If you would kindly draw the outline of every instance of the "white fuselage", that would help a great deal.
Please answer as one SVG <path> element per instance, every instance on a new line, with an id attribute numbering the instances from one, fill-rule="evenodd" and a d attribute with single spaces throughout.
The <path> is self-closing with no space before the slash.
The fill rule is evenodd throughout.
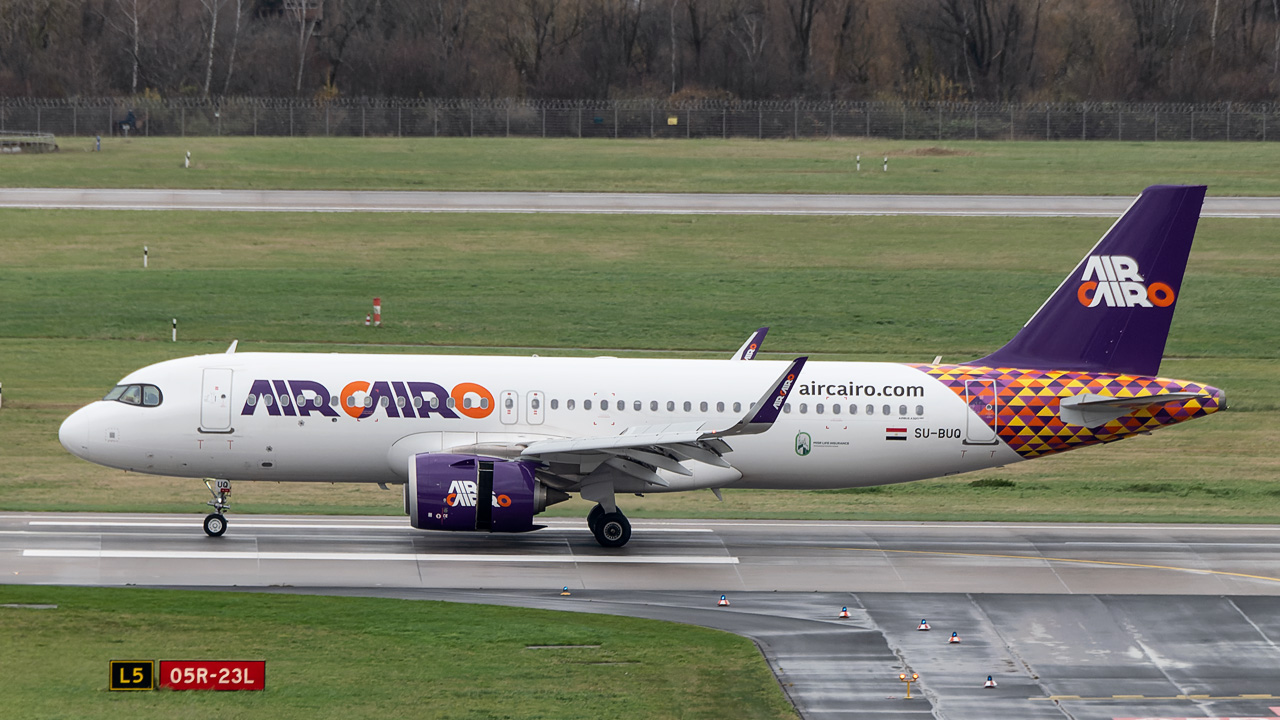
<path id="1" fill-rule="evenodd" d="M 244 480 L 405 483 L 409 459 L 418 453 L 448 451 L 476 453 L 545 439 L 613 436 L 628 428 L 696 424 L 732 426 L 787 365 L 776 361 L 263 353 L 230 353 L 185 358 L 156 364 L 129 374 L 120 384 L 145 383 L 161 390 L 163 401 L 151 407 L 99 400 L 71 415 L 60 431 L 61 442 L 77 456 L 108 466 L 152 474 Z M 984 425 L 962 398 L 919 369 L 894 363 L 809 362 L 789 396 L 787 409 L 765 433 L 728 438 L 730 469 L 689 461 L 692 477 L 659 471 L 671 485 L 643 487 L 647 493 L 710 487 L 773 488 L 842 488 L 902 482 L 977 470 L 1022 459 Z"/>

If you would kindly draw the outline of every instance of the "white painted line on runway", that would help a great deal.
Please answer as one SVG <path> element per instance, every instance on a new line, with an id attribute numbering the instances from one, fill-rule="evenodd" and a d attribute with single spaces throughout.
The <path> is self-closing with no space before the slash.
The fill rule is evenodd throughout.
<path id="1" fill-rule="evenodd" d="M 235 560 L 282 560 L 357 561 L 472 562 L 561 564 L 662 564 L 667 565 L 688 564 L 739 565 L 738 557 L 722 556 L 608 556 L 469 554 L 350 553 L 254 552 L 214 551 L 173 551 L 50 549 L 24 549 L 23 557 L 86 559 L 146 559 L 207 560 L 212 559 Z"/>
<path id="2" fill-rule="evenodd" d="M 236 528 L 271 529 L 330 529 L 353 530 L 412 530 L 407 521 L 400 524 L 340 524 L 318 523 L 270 523 L 236 522 L 230 525 Z M 88 530 L 99 527 L 156 528 L 190 528 L 196 525 L 192 521 L 174 522 L 95 521 L 91 522 L 82 521 L 28 521 L 28 526 L 77 527 Z M 675 532 L 684 533 L 693 532 L 708 533 L 713 531 L 708 528 L 646 527 L 640 524 L 638 527 L 650 532 Z M 561 530 L 590 531 L 585 527 L 566 525 L 548 525 L 547 529 Z"/>

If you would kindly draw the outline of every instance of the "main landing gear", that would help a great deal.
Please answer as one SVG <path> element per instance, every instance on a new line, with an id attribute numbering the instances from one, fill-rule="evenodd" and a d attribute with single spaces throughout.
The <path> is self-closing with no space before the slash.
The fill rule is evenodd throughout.
<path id="1" fill-rule="evenodd" d="M 588 525 L 598 543 L 602 546 L 608 548 L 616 548 L 624 546 L 629 540 L 631 535 L 631 525 L 620 509 L 611 513 L 607 512 L 601 505 L 597 504 L 589 513 L 587 519 Z"/>
<path id="2" fill-rule="evenodd" d="M 214 512 L 206 516 L 203 524 L 205 532 L 212 537 L 221 537 L 227 529 L 227 521 L 224 514 L 229 508 L 229 502 L 227 498 L 231 491 L 230 481 L 225 479 L 215 479 L 212 486 L 207 478 L 204 483 L 214 498 L 206 504 L 214 508 Z"/>

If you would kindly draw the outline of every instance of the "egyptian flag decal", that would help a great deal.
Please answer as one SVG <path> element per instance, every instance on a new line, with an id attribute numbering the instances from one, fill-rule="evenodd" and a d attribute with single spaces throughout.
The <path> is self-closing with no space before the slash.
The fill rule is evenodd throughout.
<path id="1" fill-rule="evenodd" d="M 905 428 L 886 428 L 886 440 L 891 441 L 907 441 L 907 434 L 908 430 Z"/>

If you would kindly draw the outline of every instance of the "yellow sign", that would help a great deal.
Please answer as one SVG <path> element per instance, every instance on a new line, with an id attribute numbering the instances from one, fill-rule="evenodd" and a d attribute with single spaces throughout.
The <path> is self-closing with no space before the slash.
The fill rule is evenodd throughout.
<path id="1" fill-rule="evenodd" d="M 109 664 L 109 691 L 130 691 L 143 690 L 148 691 L 154 689 L 153 661 L 148 660 L 140 661 L 128 661 L 112 660 Z"/>
<path id="2" fill-rule="evenodd" d="M 672 115 L 667 118 L 667 125 L 672 126 L 678 125 L 678 116 Z"/>

